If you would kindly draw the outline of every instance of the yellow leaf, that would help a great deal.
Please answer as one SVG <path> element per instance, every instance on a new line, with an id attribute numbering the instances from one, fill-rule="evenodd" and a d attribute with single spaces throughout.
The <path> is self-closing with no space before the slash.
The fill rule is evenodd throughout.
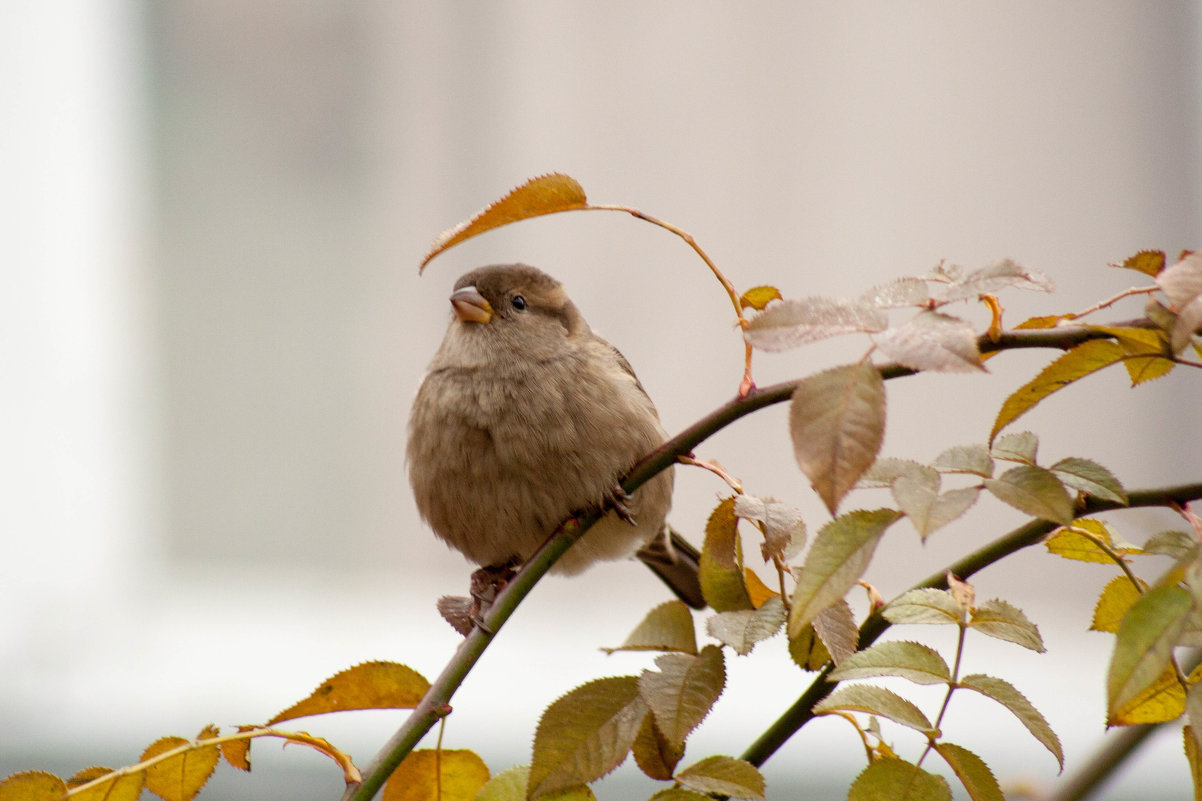
<path id="1" fill-rule="evenodd" d="M 1122 360 L 1124 350 L 1117 344 L 1107 340 L 1091 340 L 1076 346 L 1050 364 L 1031 381 L 1018 389 L 1004 403 L 995 421 L 989 440 L 991 444 L 1000 430 L 1028 411 L 1050 394 L 1083 377 Z"/>
<path id="2" fill-rule="evenodd" d="M 744 567 L 744 581 L 747 592 L 754 607 L 758 609 L 770 599 L 780 597 L 778 593 L 769 588 L 765 584 L 752 569 Z"/>
<path id="3" fill-rule="evenodd" d="M 182 749 L 179 753 L 149 766 L 146 770 L 145 787 L 167 801 L 187 801 L 197 795 L 211 775 L 219 760 L 219 749 L 215 746 L 198 746 L 181 737 L 165 737 L 151 744 L 140 757 L 143 762 L 176 749 Z"/>
<path id="4" fill-rule="evenodd" d="M 1061 528 L 1051 535 L 1046 542 L 1047 551 L 1065 558 L 1081 561 L 1113 564 L 1114 560 L 1098 542 L 1102 543 L 1115 553 L 1121 555 L 1133 553 L 1136 549 L 1114 546 L 1109 532 L 1101 521 L 1090 519 L 1078 519 L 1073 522 L 1071 528 Z"/>
<path id="5" fill-rule="evenodd" d="M 761 311 L 773 300 L 782 300 L 781 292 L 775 286 L 756 286 L 744 292 L 740 299 L 740 304 L 741 308 L 751 307 L 757 311 Z"/>
<path id="6" fill-rule="evenodd" d="M 552 213 L 577 209 L 587 208 L 587 199 L 583 188 L 575 179 L 560 173 L 551 173 L 534 178 L 517 187 L 469 220 L 441 234 L 435 241 L 419 266 L 419 273 L 436 256 L 453 246 L 479 234 L 514 222 Z"/>
<path id="7" fill-rule="evenodd" d="M 1166 261 L 1166 254 L 1160 250 L 1143 250 L 1126 259 L 1120 266 L 1127 269 L 1131 269 L 1154 277 L 1164 268 Z"/>
<path id="8" fill-rule="evenodd" d="M 423 750 L 412 751 L 387 781 L 382 792 L 382 801 L 472 801 L 490 778 L 489 770 L 479 756 L 470 750 Z"/>
<path id="9" fill-rule="evenodd" d="M 1158 679 L 1138 693 L 1116 711 L 1109 721 L 1110 725 L 1130 725 L 1146 723 L 1157 723 L 1175 720 L 1185 712 L 1186 691 L 1177 680 L 1175 669 L 1170 666 L 1165 669 Z"/>
<path id="10" fill-rule="evenodd" d="M 1140 596 L 1140 592 L 1124 574 L 1112 579 L 1104 588 L 1096 604 L 1090 629 L 1095 631 L 1117 633 L 1123 617 Z M 1145 590 L 1147 586 L 1141 579 L 1140 584 Z"/>
<path id="11" fill-rule="evenodd" d="M 1192 726 L 1186 725 L 1183 729 L 1183 744 L 1192 779 L 1195 801 L 1202 801 L 1202 757 L 1199 746 L 1198 739 Z"/>
<path id="12" fill-rule="evenodd" d="M 414 708 L 431 686 L 425 678 L 407 666 L 391 662 L 375 661 L 358 665 L 336 674 L 321 685 L 307 698 L 276 715 L 268 722 L 269 726 L 285 720 L 336 711 L 367 709 L 387 709 Z"/>
<path id="13" fill-rule="evenodd" d="M 0 783 L 0 801 L 59 801 L 68 788 L 61 778 L 49 773 L 40 771 L 28 771 L 11 775 Z"/>
<path id="14" fill-rule="evenodd" d="M 1168 358 L 1169 346 L 1165 333 L 1158 329 L 1121 327 L 1093 326 L 1098 330 L 1104 331 L 1114 336 L 1123 350 L 1125 357 L 1124 364 L 1134 385 L 1163 376 L 1171 371 L 1175 366 L 1175 362 Z"/>
<path id="15" fill-rule="evenodd" d="M 238 769 L 247 772 L 251 771 L 250 752 L 251 739 L 237 740 L 227 741 L 220 744 L 220 752 L 229 764 Z M 237 731 L 244 732 L 258 728 L 253 726 L 238 726 Z"/>
<path id="16" fill-rule="evenodd" d="M 1015 326 L 1016 329 L 1041 329 L 1054 328 L 1063 320 L 1070 320 L 1075 319 L 1077 315 L 1069 313 L 1069 314 L 1041 316 L 1032 317 Z"/>
<path id="17" fill-rule="evenodd" d="M 91 767 L 78 772 L 68 780 L 68 785 L 74 792 L 70 797 L 72 801 L 136 801 L 140 798 L 146 776 L 141 770 L 123 775 L 117 774 L 108 768 L 100 767 Z M 77 789 L 96 780 L 93 786 L 83 790 Z"/>

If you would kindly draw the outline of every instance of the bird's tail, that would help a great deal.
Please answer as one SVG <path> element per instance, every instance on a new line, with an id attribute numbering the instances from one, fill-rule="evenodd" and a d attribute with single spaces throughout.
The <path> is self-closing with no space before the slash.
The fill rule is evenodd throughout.
<path id="1" fill-rule="evenodd" d="M 700 552 L 680 534 L 665 524 L 659 535 L 640 549 L 635 555 L 645 564 L 664 582 L 681 601 L 696 609 L 704 609 L 707 605 L 702 593 L 699 577 L 699 565 Z"/>

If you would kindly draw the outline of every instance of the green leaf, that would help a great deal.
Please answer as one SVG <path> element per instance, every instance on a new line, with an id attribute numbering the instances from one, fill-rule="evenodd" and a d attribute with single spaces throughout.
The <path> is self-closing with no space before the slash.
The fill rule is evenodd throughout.
<path id="1" fill-rule="evenodd" d="M 786 619 L 786 611 L 780 597 L 773 597 L 764 603 L 759 609 L 716 613 L 705 622 L 709 634 L 741 655 L 749 654 L 755 644 L 776 634 L 784 624 Z"/>
<path id="2" fill-rule="evenodd" d="M 742 550 L 734 511 L 735 497 L 728 497 L 720 502 L 711 513 L 706 525 L 704 545 L 700 559 L 699 578 L 704 599 L 715 611 L 722 612 L 754 608 L 744 580 Z"/>
<path id="3" fill-rule="evenodd" d="M 1138 599 L 1124 617 L 1120 626 L 1107 677 L 1107 700 L 1108 722 L 1113 722 L 1116 713 L 1132 698 L 1156 680 L 1168 664 L 1177 638 L 1185 626 L 1193 603 L 1189 591 L 1175 586 L 1161 586 L 1150 590 Z"/>
<path id="4" fill-rule="evenodd" d="M 831 521 L 820 530 L 811 548 L 804 565 L 798 572 L 797 585 L 793 594 L 789 622 L 789 634 L 792 638 L 820 612 L 845 595 L 867 568 L 877 544 L 884 532 L 901 514 L 891 509 L 879 509 L 874 511 L 853 511 Z"/>
<path id="5" fill-rule="evenodd" d="M 664 654 L 655 659 L 659 671 L 644 670 L 638 680 L 639 693 L 654 715 L 657 726 L 671 744 L 682 746 L 687 736 L 707 715 L 724 688 L 725 672 L 723 653 L 720 647 L 707 644 L 697 656 L 682 654 Z"/>
<path id="6" fill-rule="evenodd" d="M 1117 633 L 1123 619 L 1130 608 L 1141 596 L 1141 591 L 1135 587 L 1126 575 L 1119 575 L 1110 580 L 1101 592 L 1094 611 L 1090 629 L 1095 631 Z M 1140 580 L 1141 586 L 1146 589 L 1146 583 Z"/>
<path id="7" fill-rule="evenodd" d="M 674 600 L 663 603 L 651 610 L 628 637 L 622 645 L 616 648 L 602 648 L 604 652 L 649 650 L 681 652 L 691 654 L 698 653 L 693 617 L 688 607 L 682 602 Z"/>
<path id="8" fill-rule="evenodd" d="M 881 352 L 899 364 L 920 371 L 961 373 L 985 371 L 978 348 L 976 332 L 971 325 L 962 319 L 931 310 L 924 310 L 899 327 L 892 327 L 872 336 L 873 341 Z"/>
<path id="9" fill-rule="evenodd" d="M 718 794 L 741 799 L 763 799 L 765 786 L 762 774 L 752 765 L 745 761 L 726 756 L 711 756 L 703 759 L 679 772 L 675 777 L 681 785 L 701 793 Z"/>
<path id="10" fill-rule="evenodd" d="M 904 593 L 889 603 L 882 611 L 882 615 L 890 622 L 896 624 L 959 624 L 964 617 L 965 612 L 948 591 L 930 588 L 918 588 Z"/>
<path id="11" fill-rule="evenodd" d="M 1005 435 L 997 439 L 992 445 L 990 452 L 993 458 L 1001 460 L 1014 461 L 1030 465 L 1035 465 L 1038 446 L 1038 437 L 1030 431 L 1024 431 Z"/>
<path id="12" fill-rule="evenodd" d="M 550 705 L 542 715 L 536 731 L 529 779 L 530 799 L 543 796 L 554 791 L 589 783 L 607 774 L 623 762 L 649 709 L 639 695 L 639 679 L 633 675 L 598 679 L 573 689 Z"/>
<path id="13" fill-rule="evenodd" d="M 536 177 L 517 187 L 466 222 L 444 232 L 435 241 L 419 266 L 419 273 L 436 256 L 451 247 L 479 234 L 514 222 L 552 213 L 588 207 L 584 190 L 576 180 L 564 174 L 553 173 Z"/>
<path id="14" fill-rule="evenodd" d="M 948 742 L 935 742 L 935 749 L 945 760 L 955 773 L 968 792 L 972 801 L 1006 801 L 996 779 L 984 761 L 967 749 Z"/>
<path id="15" fill-rule="evenodd" d="M 946 473 L 965 473 L 977 475 L 987 478 L 992 476 L 994 468 L 993 459 L 988 448 L 983 445 L 976 444 L 955 446 L 944 451 L 936 458 L 932 465 L 936 470 Z"/>
<path id="16" fill-rule="evenodd" d="M 1028 465 L 1021 465 L 1008 470 L 996 479 L 984 479 L 984 486 L 997 498 L 1031 516 L 1065 525 L 1072 522 L 1075 512 L 1074 501 L 1056 476 L 1046 469 Z"/>
<path id="17" fill-rule="evenodd" d="M 861 301 L 815 297 L 785 300 L 774 304 L 752 317 L 744 331 L 745 340 L 757 349 L 768 351 L 783 351 L 831 337 L 849 333 L 883 331 L 888 325 L 888 316 L 882 309 Z"/>
<path id="18" fill-rule="evenodd" d="M 838 681 L 888 676 L 899 677 L 923 685 L 946 683 L 951 680 L 950 670 L 944 659 L 930 647 L 915 642 L 903 641 L 888 641 L 878 643 L 843 660 L 832 672 L 828 678 L 832 681 Z"/>
<path id="19" fill-rule="evenodd" d="M 832 515 L 847 492 L 853 488 L 860 476 L 873 462 L 880 448 L 884 433 L 886 400 L 884 382 L 879 371 L 869 363 L 858 363 L 834 368 L 801 380 L 793 392 L 789 415 L 790 429 L 796 461 Z"/>
<path id="20" fill-rule="evenodd" d="M 1058 461 L 1049 468 L 1062 483 L 1088 495 L 1126 505 L 1127 496 L 1123 487 L 1116 477 L 1103 466 L 1088 459 L 1070 457 Z"/>
<path id="21" fill-rule="evenodd" d="M 1021 387 L 1005 401 L 996 419 L 990 435 L 991 444 L 1000 430 L 1024 414 L 1049 395 L 1090 374 L 1123 360 L 1124 354 L 1121 346 L 1108 340 L 1090 340 L 1074 347 L 1050 364 L 1033 379 Z"/>
<path id="22" fill-rule="evenodd" d="M 1044 717 L 1030 702 L 1025 696 L 1008 682 L 1002 679 L 982 674 L 970 674 L 960 679 L 959 686 L 976 691 L 996 701 L 1012 712 L 1036 739 L 1050 751 L 1057 760 L 1062 771 L 1064 766 L 1064 757 L 1060 741 Z"/>
<path id="23" fill-rule="evenodd" d="M 932 733 L 935 729 L 923 712 L 914 704 L 896 693 L 881 687 L 870 685 L 845 685 L 838 688 L 814 706 L 814 713 L 818 714 L 836 711 L 857 711 L 889 719 L 923 733 Z"/>
<path id="24" fill-rule="evenodd" d="M 929 773 L 908 762 L 894 758 L 884 758 L 873 761 L 857 777 L 848 792 L 848 801 L 951 801 L 952 795 L 947 782 L 940 776 Z"/>
<path id="25" fill-rule="evenodd" d="M 969 623 L 970 628 L 997 639 L 1012 642 L 1040 653 L 1046 651 L 1036 625 L 1026 618 L 1021 610 L 1006 602 L 999 599 L 993 599 L 980 604 L 973 610 Z"/>
<path id="26" fill-rule="evenodd" d="M 833 661 L 830 654 L 825 645 L 818 636 L 812 624 L 803 627 L 797 634 L 788 636 L 788 648 L 790 657 L 798 666 L 807 671 L 814 671 L 822 669 L 829 662 Z"/>

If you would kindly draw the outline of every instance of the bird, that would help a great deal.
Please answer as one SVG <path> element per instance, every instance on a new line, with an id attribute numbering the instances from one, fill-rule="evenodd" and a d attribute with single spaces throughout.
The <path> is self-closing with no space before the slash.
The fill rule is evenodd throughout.
<path id="1" fill-rule="evenodd" d="M 473 598 L 482 574 L 502 583 L 543 544 L 562 522 L 576 514 L 597 509 L 603 516 L 552 566 L 552 572 L 574 576 L 597 562 L 637 555 L 684 601 L 697 609 L 706 606 L 698 581 L 698 550 L 666 525 L 675 476 L 669 467 L 626 496 L 618 482 L 635 464 L 667 439 L 656 409 L 630 365 L 617 348 L 593 332 L 558 280 L 525 263 L 479 267 L 459 277 L 449 298 L 454 314 L 413 401 L 406 449 L 409 477 L 418 511 L 437 536 L 481 568 L 473 576 Z"/>

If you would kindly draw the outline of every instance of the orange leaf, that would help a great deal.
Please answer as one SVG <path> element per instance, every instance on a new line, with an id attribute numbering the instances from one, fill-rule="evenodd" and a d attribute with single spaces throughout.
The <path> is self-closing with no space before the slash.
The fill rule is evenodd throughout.
<path id="1" fill-rule="evenodd" d="M 192 746 L 145 769 L 145 787 L 167 801 L 189 801 L 198 794 L 210 777 L 220 758 L 217 746 L 195 746 L 190 741 L 180 737 L 165 737 L 153 742 L 143 753 L 140 759 L 144 762 L 178 748 Z"/>
<path id="2" fill-rule="evenodd" d="M 572 177 L 559 173 L 551 173 L 534 178 L 517 187 L 466 222 L 444 232 L 436 239 L 419 267 L 419 274 L 433 258 L 453 246 L 477 235 L 510 223 L 556 212 L 587 208 L 587 198 L 581 185 Z"/>
<path id="3" fill-rule="evenodd" d="M 310 696 L 278 714 L 268 721 L 269 727 L 282 721 L 306 716 L 346 710 L 414 708 L 429 688 L 429 682 L 413 669 L 397 663 L 376 661 L 361 664 L 335 674 L 315 690 Z"/>
<path id="4" fill-rule="evenodd" d="M 488 768 L 477 754 L 469 750 L 423 750 L 412 751 L 391 776 L 382 791 L 382 801 L 472 801 L 491 776 Z"/>

